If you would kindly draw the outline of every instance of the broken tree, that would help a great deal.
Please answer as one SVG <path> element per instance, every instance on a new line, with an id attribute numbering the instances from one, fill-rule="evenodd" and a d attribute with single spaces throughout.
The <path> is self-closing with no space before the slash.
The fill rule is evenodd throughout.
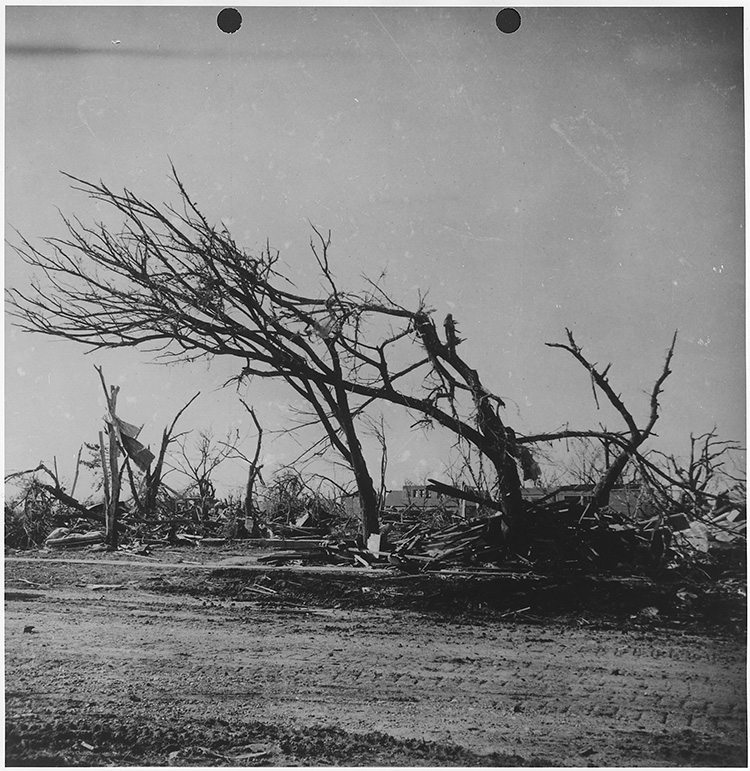
<path id="1" fill-rule="evenodd" d="M 22 328 L 79 342 L 94 348 L 137 346 L 165 349 L 162 354 L 190 360 L 205 356 L 232 356 L 244 362 L 236 379 L 271 377 L 285 380 L 310 406 L 332 445 L 350 464 L 360 493 L 363 535 L 378 532 L 378 498 L 358 436 L 357 415 L 378 399 L 398 404 L 461 435 L 488 455 L 497 470 L 501 499 L 509 517 L 518 517 L 520 502 L 512 436 L 496 412 L 502 401 L 486 390 L 475 372 L 455 353 L 459 341 L 452 327 L 443 343 L 436 336 L 430 313 L 420 298 L 417 310 L 409 310 L 390 299 L 378 283 L 369 282 L 366 291 L 352 294 L 339 288 L 328 262 L 329 237 L 310 242 L 325 290 L 316 297 L 297 293 L 288 277 L 279 272 L 278 253 L 268 248 L 255 257 L 240 250 L 225 229 L 211 226 L 175 177 L 182 202 L 181 210 L 155 206 L 127 191 L 118 195 L 105 186 L 73 178 L 76 185 L 97 200 L 111 205 L 127 218 L 123 231 L 115 234 L 103 225 L 91 228 L 66 219 L 70 238 L 46 240 L 52 251 L 47 255 L 24 240 L 18 252 L 47 282 L 35 282 L 30 291 L 10 290 L 10 302 Z M 458 417 L 456 391 L 468 392 L 479 419 Z M 437 405 L 447 388 L 452 403 L 443 410 Z"/>
<path id="2" fill-rule="evenodd" d="M 258 482 L 263 483 L 262 472 L 263 465 L 259 463 L 262 445 L 263 430 L 255 412 L 244 400 L 240 399 L 241 403 L 250 416 L 257 431 L 256 445 L 254 455 L 250 458 L 238 450 L 235 445 L 231 449 L 234 457 L 242 460 L 248 464 L 248 474 L 245 489 L 245 497 L 243 506 L 246 528 L 249 522 L 249 532 L 251 537 L 260 538 L 259 508 L 255 499 L 255 489 Z"/>
<path id="3" fill-rule="evenodd" d="M 411 309 L 393 300 L 382 287 L 385 273 L 356 293 L 340 287 L 329 262 L 330 237 L 316 231 L 311 246 L 321 288 L 311 295 L 297 291 L 290 275 L 281 271 L 278 253 L 268 246 L 257 256 L 240 249 L 224 227 L 213 227 L 190 198 L 175 174 L 181 208 L 155 206 L 126 190 L 120 195 L 103 185 L 72 178 L 77 187 L 126 217 L 121 232 L 66 219 L 68 239 L 46 239 L 47 253 L 24 240 L 16 252 L 38 272 L 30 290 L 10 289 L 10 310 L 24 329 L 75 341 L 95 349 L 139 346 L 160 352 L 160 356 L 192 361 L 202 357 L 225 356 L 238 360 L 238 373 L 229 382 L 242 383 L 254 377 L 282 379 L 306 402 L 317 426 L 323 426 L 328 443 L 346 460 L 356 480 L 361 506 L 362 536 L 378 533 L 379 500 L 359 437 L 363 415 L 386 401 L 417 416 L 416 426 L 438 424 L 471 445 L 488 460 L 495 473 L 493 496 L 501 504 L 503 534 L 512 540 L 514 531 L 522 532 L 523 506 L 519 468 L 533 474 L 533 459 L 502 416 L 505 401 L 489 389 L 472 366 L 457 352 L 461 341 L 452 315 L 445 317 L 441 338 L 431 312 L 420 295 Z"/>
<path id="4" fill-rule="evenodd" d="M 594 396 L 598 407 L 596 388 L 601 390 L 626 423 L 627 431 L 625 435 L 612 433 L 606 437 L 607 441 L 619 447 L 619 451 L 607 467 L 602 477 L 595 487 L 592 502 L 593 508 L 599 509 L 607 505 L 612 488 L 617 484 L 627 464 L 636 457 L 638 450 L 651 435 L 659 416 L 659 397 L 664 382 L 671 373 L 670 367 L 678 333 L 674 333 L 662 370 L 652 389 L 650 397 L 650 412 L 645 426 L 640 429 L 632 414 L 625 405 L 620 395 L 615 392 L 607 377 L 611 364 L 601 370 L 584 356 L 582 349 L 576 342 L 571 331 L 566 329 L 568 343 L 546 343 L 550 347 L 568 351 L 590 374 Z"/>
<path id="5" fill-rule="evenodd" d="M 107 414 L 104 419 L 108 436 L 108 455 L 105 449 L 103 432 L 99 432 L 99 440 L 105 496 L 106 542 L 109 549 L 116 550 L 118 545 L 117 524 L 117 506 L 119 502 L 121 475 L 118 459 L 119 450 L 116 429 L 116 405 L 119 387 L 112 385 L 108 391 L 101 368 L 96 367 L 100 377 L 107 405 Z"/>
<path id="6" fill-rule="evenodd" d="M 154 458 L 150 450 L 137 440 L 141 429 L 119 418 L 116 413 L 119 386 L 112 386 L 108 389 L 101 367 L 95 366 L 103 388 L 107 406 L 107 412 L 104 419 L 109 444 L 105 451 L 104 432 L 99 432 L 99 444 L 105 497 L 106 541 L 109 550 L 116 550 L 118 546 L 118 530 L 117 521 L 123 471 L 131 459 L 142 471 L 147 472 Z M 124 457 L 124 464 L 120 468 L 119 459 L 120 451 Z"/>

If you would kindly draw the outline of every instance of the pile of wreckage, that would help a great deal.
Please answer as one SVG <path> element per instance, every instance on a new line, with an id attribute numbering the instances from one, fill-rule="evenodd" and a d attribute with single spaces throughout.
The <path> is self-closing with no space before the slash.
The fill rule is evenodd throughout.
<path id="1" fill-rule="evenodd" d="M 253 524 L 245 518 L 244 508 L 236 503 L 186 494 L 176 494 L 160 497 L 158 515 L 147 517 L 140 516 L 133 502 L 118 501 L 118 524 L 119 542 L 128 545 L 137 544 L 142 547 L 151 547 L 185 545 L 220 545 L 234 541 L 242 541 L 257 545 L 269 543 L 277 544 L 292 540 L 300 542 L 330 538 L 336 524 L 334 516 L 316 510 L 303 513 L 293 517 L 275 516 L 264 517 L 263 525 L 258 532 L 253 532 Z M 105 504 L 101 504 L 69 510 L 53 517 L 56 526 L 44 541 L 46 547 L 65 549 L 103 544 L 106 537 L 104 523 Z M 92 521 L 101 523 L 101 527 L 91 528 Z"/>
<path id="2" fill-rule="evenodd" d="M 371 536 L 366 544 L 361 538 L 334 537 L 335 519 L 304 513 L 291 520 L 266 523 L 261 539 L 246 529 L 239 515 L 218 504 L 208 508 L 193 501 L 183 501 L 168 518 L 147 521 L 130 516 L 126 507 L 122 507 L 120 523 L 126 541 L 138 548 L 172 545 L 220 545 L 241 539 L 249 545 L 271 550 L 258 561 L 270 565 L 309 564 L 350 565 L 370 568 L 392 566 L 408 573 L 449 570 L 486 571 L 530 571 L 579 570 L 607 572 L 624 572 L 687 562 L 719 560 L 739 565 L 745 557 L 746 512 L 744 503 L 736 503 L 698 517 L 679 512 L 639 518 L 611 509 L 594 509 L 583 500 L 545 500 L 525 501 L 525 511 L 510 543 L 503 514 L 485 511 L 472 518 L 451 518 L 448 525 L 435 527 L 435 518 L 400 519 L 401 530 L 392 524 L 384 528 L 384 534 Z M 74 527 L 54 529 L 45 542 L 51 548 L 72 548 L 104 543 L 104 530 L 80 532 Z M 431 480 L 431 489 L 446 492 L 449 486 Z M 383 521 L 400 522 L 385 510 Z M 199 507 L 206 516 L 195 517 Z"/>
<path id="3" fill-rule="evenodd" d="M 442 528 L 435 528 L 424 522 L 417 522 L 399 537 L 371 536 L 366 545 L 359 539 L 291 539 L 264 542 L 281 550 L 260 559 L 274 565 L 311 562 L 372 567 L 391 565 L 409 573 L 460 569 L 472 571 L 503 570 L 583 570 L 613 572 L 694 562 L 714 558 L 743 564 L 745 552 L 746 514 L 745 504 L 736 504 L 700 517 L 689 518 L 685 513 L 659 514 L 641 520 L 612 509 L 596 509 L 582 500 L 543 501 L 527 502 L 522 524 L 516 533 L 513 544 L 509 543 L 503 515 L 499 513 L 452 523 Z M 431 480 L 434 490 L 448 487 Z"/>

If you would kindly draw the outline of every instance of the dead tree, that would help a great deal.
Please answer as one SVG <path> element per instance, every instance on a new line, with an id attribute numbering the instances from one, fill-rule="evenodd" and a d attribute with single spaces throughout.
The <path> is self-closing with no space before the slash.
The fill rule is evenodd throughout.
<path id="1" fill-rule="evenodd" d="M 144 494 L 139 503 L 142 514 L 149 516 L 153 515 L 156 511 L 159 492 L 162 486 L 165 473 L 164 468 L 167 450 L 171 444 L 179 439 L 183 434 L 175 435 L 174 431 L 178 420 L 188 408 L 200 395 L 200 390 L 177 412 L 169 427 L 164 429 L 161 440 L 159 452 L 155 459 L 155 463 L 149 467 L 146 473 Z"/>
<path id="2" fill-rule="evenodd" d="M 268 248 L 256 258 L 240 251 L 225 229 L 211 227 L 177 181 L 183 204 L 181 213 L 167 207 L 162 210 L 128 193 L 117 195 L 104 186 L 74 181 L 92 196 L 113 206 L 127 218 L 123 231 L 115 234 L 102 225 L 90 228 L 66 219 L 70 238 L 45 240 L 52 253 L 44 254 L 24 239 L 18 254 L 40 271 L 44 284 L 34 281 L 29 292 L 10 290 L 10 301 L 22 328 L 83 343 L 93 349 L 140 346 L 166 356 L 191 361 L 204 356 L 222 355 L 235 357 L 246 364 L 236 379 L 240 380 L 254 376 L 282 378 L 313 405 L 335 448 L 340 450 L 352 467 L 361 495 L 365 530 L 377 531 L 377 498 L 357 435 L 340 345 L 334 340 L 345 303 L 337 301 L 330 271 L 323 270 L 334 292 L 314 299 L 290 291 L 291 283 L 275 269 L 279 256 Z"/>
<path id="3" fill-rule="evenodd" d="M 118 535 L 117 518 L 121 484 L 122 470 L 119 464 L 120 443 L 118 439 L 118 419 L 116 413 L 116 404 L 120 386 L 111 386 L 108 390 L 101 367 L 95 367 L 99 375 L 104 392 L 107 406 L 107 414 L 105 418 L 108 441 L 108 452 L 104 450 L 103 432 L 99 432 L 99 443 L 104 484 L 106 511 L 106 542 L 109 550 L 116 550 L 118 546 Z"/>
<path id="4" fill-rule="evenodd" d="M 57 465 L 55 461 L 52 470 L 41 461 L 36 468 L 17 472 L 10 473 L 3 478 L 6 483 L 12 480 L 21 478 L 27 475 L 36 475 L 39 471 L 43 472 L 52 480 L 53 484 L 44 483 L 34 477 L 38 486 L 66 506 L 76 512 L 77 516 L 102 524 L 106 524 L 106 506 L 88 506 L 76 499 L 73 495 L 75 487 L 75 481 L 69 493 L 65 490 L 65 486 L 61 483 L 57 470 Z M 79 449 L 75 475 L 76 481 L 78 476 L 81 453 Z"/>
<path id="5" fill-rule="evenodd" d="M 189 484 L 186 494 L 197 494 L 199 505 L 198 513 L 199 519 L 203 522 L 207 516 L 211 507 L 216 502 L 216 492 L 212 477 L 217 468 L 230 457 L 233 449 L 239 440 L 239 436 L 228 437 L 228 441 L 215 442 L 210 432 L 201 431 L 192 449 L 188 448 L 185 438 L 178 446 L 180 451 L 172 457 L 170 465 L 173 470 L 180 472 L 188 478 Z"/>
<path id="6" fill-rule="evenodd" d="M 607 505 L 612 488 L 616 485 L 628 462 L 635 458 L 639 449 L 652 434 L 659 415 L 659 397 L 664 382 L 671 373 L 670 367 L 678 333 L 674 333 L 662 370 L 651 391 L 649 416 L 644 427 L 640 429 L 632 414 L 625 405 L 620 395 L 615 392 L 607 377 L 611 364 L 602 369 L 591 363 L 583 354 L 582 348 L 577 344 L 570 329 L 566 329 L 568 343 L 546 343 L 550 347 L 566 350 L 587 369 L 590 375 L 594 397 L 598 407 L 597 388 L 604 393 L 610 403 L 622 417 L 628 428 L 626 434 L 605 434 L 608 441 L 618 446 L 619 451 L 607 466 L 601 478 L 594 488 L 592 499 L 593 508 L 600 508 Z"/>
<path id="7" fill-rule="evenodd" d="M 380 468 L 378 494 L 378 506 L 382 510 L 384 506 L 387 492 L 386 487 L 386 475 L 388 464 L 388 449 L 384 418 L 381 414 L 378 422 L 373 419 L 368 420 L 370 432 L 376 439 L 380 447 Z"/>
<path id="8" fill-rule="evenodd" d="M 354 293 L 340 287 L 329 262 L 330 236 L 315 230 L 310 247 L 318 270 L 319 288 L 306 294 L 297 289 L 269 244 L 257 255 L 241 250 L 223 226 L 213 227 L 189 196 L 175 173 L 180 207 L 156 206 L 126 190 L 119 195 L 103 185 L 72 178 L 75 188 L 114 208 L 126 221 L 119 233 L 102 224 L 89 227 L 76 220 L 65 219 L 69 235 L 62 239 L 46 239 L 40 250 L 23 237 L 16 251 L 36 271 L 31 287 L 10 289 L 10 310 L 21 328 L 77 342 L 91 349 L 137 347 L 157 353 L 162 358 L 188 360 L 221 356 L 237 359 L 237 373 L 229 382 L 240 386 L 257 377 L 284 380 L 306 404 L 332 447 L 351 468 L 359 490 L 363 536 L 378 532 L 379 497 L 359 438 L 362 418 L 371 406 L 385 401 L 402 407 L 416 417 L 415 426 L 439 425 L 478 450 L 496 476 L 491 496 L 499 505 L 506 535 L 524 519 L 520 473 L 533 473 L 533 459 L 528 456 L 529 437 L 517 437 L 504 418 L 504 399 L 492 392 L 459 352 L 462 341 L 452 314 L 445 318 L 440 332 L 422 296 L 409 308 L 393 300 L 383 288 L 384 274 Z M 607 372 L 589 363 L 568 331 L 568 343 L 552 345 L 569 351 L 590 373 L 594 386 L 604 393 L 627 422 L 623 433 L 602 432 L 618 450 L 596 490 L 596 500 L 603 504 L 624 467 L 652 431 L 658 412 L 658 394 L 668 373 L 674 342 L 652 396 L 651 417 L 641 429 L 607 381 Z M 596 436 L 596 432 L 564 431 L 556 435 Z"/>
<path id="9" fill-rule="evenodd" d="M 635 459 L 642 476 L 659 501 L 662 509 L 671 513 L 683 513 L 692 518 L 700 519 L 710 515 L 714 517 L 732 510 L 744 510 L 746 503 L 746 477 L 729 472 L 725 466 L 732 456 L 744 453 L 744 449 L 739 443 L 732 440 L 720 440 L 715 429 L 698 436 L 690 435 L 690 449 L 686 458 L 682 460 L 655 450 L 645 454 L 638 453 Z"/>
<path id="10" fill-rule="evenodd" d="M 501 419 L 502 399 L 492 393 L 457 352 L 459 340 L 453 318 L 445 322 L 445 340 L 440 340 L 431 313 L 420 296 L 416 309 L 407 309 L 390 298 L 377 280 L 358 293 L 345 292 L 338 286 L 328 260 L 330 235 L 311 242 L 323 289 L 314 297 L 298 292 L 288 276 L 279 271 L 279 254 L 268 247 L 255 257 L 239 248 L 225 229 L 212 227 L 190 198 L 175 173 L 182 208 L 157 207 L 127 191 L 119 195 L 103 185 L 72 178 L 76 188 L 115 208 L 126 219 L 122 231 L 114 232 L 105 225 L 89 227 L 67 218 L 68 238 L 46 239 L 44 252 L 22 237 L 17 253 L 38 272 L 30 288 L 9 290 L 11 311 L 21 328 L 81 343 L 92 349 L 138 346 L 165 356 L 189 361 L 217 355 L 234 357 L 242 363 L 234 382 L 265 376 L 284 380 L 310 405 L 331 441 L 351 467 L 359 489 L 365 535 L 377 531 L 378 497 L 358 438 L 357 415 L 374 401 L 383 400 L 402 406 L 418 416 L 420 422 L 437 423 L 477 447 L 495 467 L 500 499 L 509 525 L 522 514 L 514 432 Z"/>
<path id="11" fill-rule="evenodd" d="M 447 338 L 445 344 L 439 339 L 434 322 L 428 314 L 423 311 L 414 315 L 414 327 L 428 355 L 440 385 L 432 397 L 446 397 L 453 410 L 452 417 L 456 417 L 456 390 L 469 392 L 475 412 L 477 436 L 468 435 L 461 430 L 455 432 L 475 445 L 491 462 L 497 475 L 498 497 L 510 528 L 517 523 L 523 512 L 523 505 L 518 467 L 519 454 L 514 431 L 504 424 L 498 409 L 505 406 L 502 399 L 491 392 L 483 385 L 476 370 L 470 367 L 459 355 L 456 350 L 459 341 L 455 335 L 455 324 L 452 318 L 446 325 Z M 444 423 L 438 414 L 423 410 L 427 416 Z"/>
<path id="12" fill-rule="evenodd" d="M 238 450 L 236 446 L 231 447 L 232 457 L 241 459 L 248 464 L 248 475 L 245 490 L 245 498 L 243 506 L 246 523 L 250 523 L 250 535 L 254 538 L 260 537 L 259 508 L 255 500 L 255 490 L 258 482 L 263 483 L 262 473 L 263 466 L 259 463 L 262 445 L 263 429 L 253 409 L 244 400 L 239 399 L 243 406 L 250 415 L 257 431 L 256 446 L 252 459 Z"/>

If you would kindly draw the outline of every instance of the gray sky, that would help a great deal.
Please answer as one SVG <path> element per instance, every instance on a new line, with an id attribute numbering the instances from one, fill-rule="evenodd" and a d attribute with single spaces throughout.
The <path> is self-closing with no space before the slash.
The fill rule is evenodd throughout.
<path id="1" fill-rule="evenodd" d="M 465 339 L 462 354 L 509 404 L 508 421 L 520 432 L 620 424 L 607 408 L 597 411 L 586 374 L 570 357 L 543 344 L 563 340 L 567 325 L 593 361 L 613 363 L 609 378 L 638 417 L 648 414 L 647 393 L 660 371 L 673 331 L 680 329 L 672 375 L 666 384 L 656 447 L 677 455 L 686 451 L 689 433 L 718 428 L 723 438 L 744 441 L 744 178 L 742 9 L 521 8 L 523 24 L 515 35 L 500 34 L 493 21 L 498 8 L 241 8 L 245 23 L 234 36 L 216 27 L 217 7 L 53 7 L 6 8 L 6 225 L 31 238 L 62 234 L 57 207 L 86 221 L 106 216 L 90 200 L 70 190 L 59 169 L 160 201 L 173 201 L 168 156 L 210 219 L 223 219 L 241 245 L 256 250 L 269 238 L 302 286 L 312 280 L 308 220 L 333 234 L 332 258 L 341 283 L 358 284 L 361 272 L 376 276 L 387 266 L 392 295 L 409 305 L 426 289 L 438 320 L 451 311 Z M 251 430 L 233 392 L 215 390 L 234 370 L 232 362 L 164 367 L 135 352 L 84 355 L 75 345 L 20 333 L 6 323 L 6 470 L 27 468 L 56 455 L 64 473 L 71 473 L 79 443 L 96 440 L 104 405 L 94 363 L 121 387 L 121 417 L 145 426 L 142 438 L 154 445 L 176 411 L 199 389 L 205 394 L 181 425 L 224 434 L 230 425 Z M 448 438 L 410 433 L 405 419 L 389 412 L 389 485 L 440 473 Z M 255 382 L 245 394 L 269 430 L 283 424 L 291 398 L 281 385 Z M 280 439 L 266 443 L 266 468 L 294 458 L 295 445 Z M 7 286 L 24 286 L 29 274 L 9 249 L 4 275 Z"/>

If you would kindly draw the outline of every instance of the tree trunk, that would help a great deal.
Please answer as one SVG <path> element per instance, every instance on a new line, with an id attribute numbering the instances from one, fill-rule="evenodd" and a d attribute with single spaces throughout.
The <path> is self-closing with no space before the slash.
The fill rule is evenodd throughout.
<path id="1" fill-rule="evenodd" d="M 378 497 L 372 480 L 360 452 L 352 454 L 354 474 L 358 487 L 361 511 L 361 525 L 365 544 L 371 534 L 379 534 L 380 530 L 379 523 L 379 510 Z"/>
<path id="2" fill-rule="evenodd" d="M 108 409 L 109 417 L 107 423 L 107 431 L 109 439 L 109 456 L 106 460 L 103 442 L 103 433 L 99 433 L 101 459 L 104 479 L 106 510 L 106 542 L 109 550 L 116 550 L 118 546 L 117 514 L 120 492 L 120 478 L 118 458 L 119 451 L 118 446 L 116 409 L 119 386 L 110 386 L 108 391 L 101 366 L 95 366 L 103 388 Z"/>
<path id="3" fill-rule="evenodd" d="M 527 550 L 529 535 L 523 514 L 524 506 L 518 470 L 510 448 L 515 444 L 507 435 L 502 438 L 494 436 L 494 447 L 486 452 L 492 462 L 496 472 L 499 493 L 498 498 L 502 508 L 502 522 L 501 529 L 503 538 L 509 549 L 521 555 Z M 512 434 L 509 428 L 508 433 Z"/>
<path id="4" fill-rule="evenodd" d="M 523 513 L 523 500 L 521 492 L 521 484 L 515 459 L 516 454 L 515 437 L 513 430 L 505 425 L 487 398 L 475 372 L 472 372 L 476 379 L 470 383 L 478 416 L 478 428 L 487 441 L 487 447 L 483 449 L 484 454 L 490 459 L 496 472 L 499 498 L 508 529 L 512 531 L 521 521 Z"/>
<path id="5" fill-rule="evenodd" d="M 493 453 L 492 462 L 497 474 L 500 498 L 503 508 L 503 513 L 507 518 L 509 527 L 513 527 L 520 519 L 523 513 L 523 498 L 521 492 L 521 484 L 515 462 L 513 458 L 504 446 L 497 454 Z M 497 457 L 501 452 L 503 457 Z"/>
<path id="6" fill-rule="evenodd" d="M 520 481 L 515 459 L 516 454 L 515 435 L 511 428 L 505 426 L 493 405 L 493 397 L 484 387 L 476 370 L 470 367 L 455 351 L 459 341 L 456 336 L 455 323 L 450 315 L 446 319 L 446 344 L 440 341 L 433 320 L 425 313 L 421 312 L 414 317 L 415 329 L 432 360 L 436 373 L 448 383 L 455 384 L 456 378 L 441 365 L 441 359 L 458 373 L 470 390 L 477 417 L 477 427 L 484 441 L 476 443 L 477 447 L 492 463 L 496 471 L 499 497 L 505 522 L 504 531 L 510 535 L 522 523 L 523 505 Z M 504 406 L 501 400 L 494 397 L 494 401 Z"/>
<path id="7" fill-rule="evenodd" d="M 638 445 L 631 444 L 616 457 L 612 464 L 608 467 L 603 476 L 594 489 L 592 497 L 592 502 L 595 507 L 599 509 L 608 505 L 611 491 L 617 483 Z"/>
<path id="8" fill-rule="evenodd" d="M 379 505 L 377 493 L 362 452 L 360 443 L 356 435 L 350 437 L 345 425 L 345 430 L 351 458 L 351 464 L 358 490 L 360 503 L 360 522 L 365 544 L 371 534 L 379 534 Z M 352 418 L 348 415 L 349 420 L 344 419 L 344 423 L 350 422 Z"/>
<path id="9" fill-rule="evenodd" d="M 257 538 L 261 537 L 256 507 L 254 504 L 254 485 L 258 474 L 258 470 L 256 466 L 251 464 L 248 473 L 248 478 L 246 486 L 246 493 L 244 505 L 245 519 L 245 523 L 251 523 L 250 530 L 250 537 Z"/>
<path id="10" fill-rule="evenodd" d="M 341 386 L 336 386 L 337 419 L 345 434 L 347 447 L 350 455 L 350 463 L 359 492 L 361 527 L 365 544 L 371 534 L 379 534 L 379 505 L 378 496 L 371 476 L 369 472 L 355 428 L 346 392 Z"/>
<path id="11" fill-rule="evenodd" d="M 338 354 L 332 340 L 326 341 L 337 378 L 333 386 L 333 393 L 321 388 L 323 397 L 344 434 L 345 446 L 336 437 L 330 425 L 326 427 L 332 442 L 340 449 L 352 469 L 358 489 L 360 504 L 360 520 L 363 539 L 366 544 L 370 535 L 379 533 L 379 503 L 378 496 L 359 441 L 347 392 L 344 385 Z"/>

